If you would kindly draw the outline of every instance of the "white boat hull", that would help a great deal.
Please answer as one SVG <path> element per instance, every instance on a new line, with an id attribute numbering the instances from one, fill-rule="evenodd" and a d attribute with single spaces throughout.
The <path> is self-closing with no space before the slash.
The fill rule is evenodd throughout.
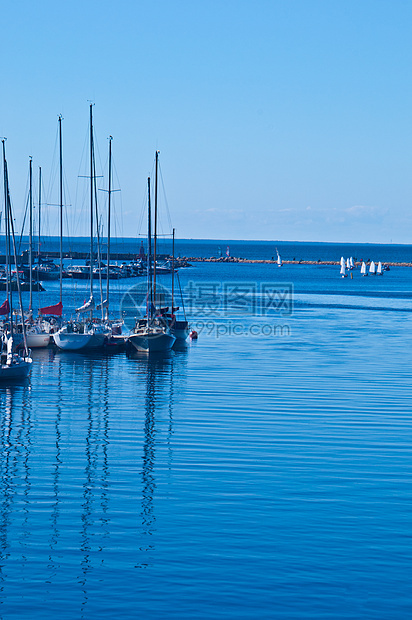
<path id="1" fill-rule="evenodd" d="M 37 348 L 48 347 L 50 340 L 50 335 L 45 333 L 26 333 L 27 346 L 30 348 Z"/>
<path id="2" fill-rule="evenodd" d="M 71 351 L 76 351 L 87 348 L 88 345 L 93 335 L 94 334 L 67 333 L 61 332 L 57 332 L 53 335 L 55 344 L 61 349 Z"/>
<path id="3" fill-rule="evenodd" d="M 163 352 L 170 351 L 176 339 L 174 335 L 166 333 L 160 334 L 155 334 L 146 333 L 144 334 L 133 334 L 129 336 L 129 340 L 136 349 L 137 351 L 148 352 Z"/>

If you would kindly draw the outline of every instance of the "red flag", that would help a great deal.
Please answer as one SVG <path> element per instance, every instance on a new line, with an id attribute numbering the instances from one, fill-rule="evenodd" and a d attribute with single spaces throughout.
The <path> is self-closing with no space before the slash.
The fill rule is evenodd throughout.
<path id="1" fill-rule="evenodd" d="M 8 315 L 10 311 L 10 308 L 8 299 L 6 299 L 6 300 L 0 307 L 0 315 Z"/>
<path id="2" fill-rule="evenodd" d="M 63 305 L 61 301 L 57 304 L 52 306 L 46 307 L 40 309 L 40 313 L 44 315 L 62 316 Z"/>

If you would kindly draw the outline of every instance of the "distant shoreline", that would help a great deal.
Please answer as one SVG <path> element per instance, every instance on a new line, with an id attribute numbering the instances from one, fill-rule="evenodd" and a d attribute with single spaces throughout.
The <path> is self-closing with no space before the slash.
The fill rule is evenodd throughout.
<path id="1" fill-rule="evenodd" d="M 178 257 L 177 260 L 181 260 L 189 262 L 202 262 L 225 263 L 229 263 L 268 264 L 277 265 L 277 261 L 269 259 L 249 259 L 233 257 L 218 257 L 220 258 L 212 257 L 208 258 L 200 257 Z M 305 265 L 336 266 L 341 264 L 340 261 L 323 261 L 319 260 L 315 261 L 311 260 L 283 260 L 282 265 Z M 393 266 L 412 267 L 412 262 L 394 262 L 386 261 L 382 264 L 389 266 Z M 353 265 L 360 267 L 362 263 L 360 261 L 356 261 Z M 369 265 L 371 261 L 367 261 L 366 264 Z"/>

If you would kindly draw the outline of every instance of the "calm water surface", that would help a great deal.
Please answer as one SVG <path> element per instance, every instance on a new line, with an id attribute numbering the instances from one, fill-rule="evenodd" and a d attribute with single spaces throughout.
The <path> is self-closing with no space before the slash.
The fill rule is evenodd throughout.
<path id="1" fill-rule="evenodd" d="M 337 268 L 199 264 L 179 273 L 186 292 L 190 280 L 203 301 L 203 314 L 186 298 L 201 338 L 162 358 L 75 354 L 47 350 L 35 352 L 31 379 L 23 385 L 1 386 L 0 618 L 177 618 L 181 619 L 324 618 L 409 618 L 412 612 L 410 574 L 412 569 L 411 404 L 412 345 L 411 312 L 412 271 L 394 268 L 382 277 L 340 280 Z M 259 311 L 263 283 L 294 284 L 293 309 L 265 314 Z M 219 284 L 218 297 L 246 283 L 246 296 L 232 296 L 222 311 L 205 298 L 207 284 Z M 84 291 L 66 283 L 65 307 L 72 307 Z M 118 306 L 129 282 L 114 283 L 114 306 Z M 48 283 L 43 303 L 52 303 L 57 285 Z"/>

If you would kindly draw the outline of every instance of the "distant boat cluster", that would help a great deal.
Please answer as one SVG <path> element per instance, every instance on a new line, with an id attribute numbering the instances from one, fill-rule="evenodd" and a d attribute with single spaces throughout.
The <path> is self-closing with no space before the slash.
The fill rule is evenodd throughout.
<path id="1" fill-rule="evenodd" d="M 388 265 L 383 265 L 380 260 L 377 265 L 373 260 L 368 262 L 368 266 L 363 260 L 361 263 L 360 272 L 362 276 L 375 275 L 383 275 L 383 271 L 389 271 L 390 269 Z M 355 268 L 355 263 L 353 257 L 347 258 L 341 257 L 340 264 L 340 274 L 342 278 L 347 277 Z"/>

